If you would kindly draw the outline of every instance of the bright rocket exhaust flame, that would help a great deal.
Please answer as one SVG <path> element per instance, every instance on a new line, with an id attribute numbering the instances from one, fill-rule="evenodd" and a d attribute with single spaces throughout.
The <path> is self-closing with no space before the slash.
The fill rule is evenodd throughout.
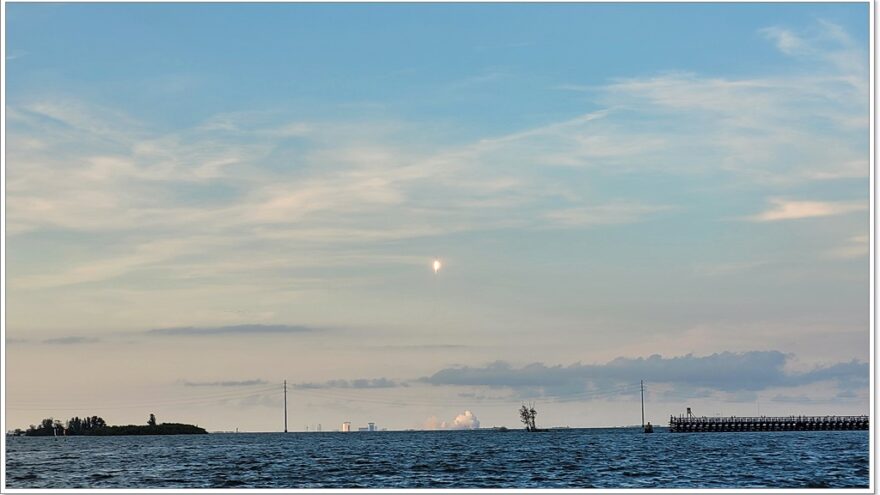
<path id="1" fill-rule="evenodd" d="M 433 270 L 435 274 L 438 273 L 442 265 L 441 264 L 440 260 L 436 260 L 436 258 L 433 262 Z"/>

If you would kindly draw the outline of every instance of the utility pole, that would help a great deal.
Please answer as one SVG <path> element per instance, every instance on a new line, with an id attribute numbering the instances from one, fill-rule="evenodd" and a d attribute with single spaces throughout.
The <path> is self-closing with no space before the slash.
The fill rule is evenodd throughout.
<path id="1" fill-rule="evenodd" d="M 641 418 L 642 428 L 644 429 L 645 424 L 644 415 L 644 385 L 643 380 L 640 380 L 641 403 Z"/>
<path id="2" fill-rule="evenodd" d="M 287 382 L 285 378 L 283 388 L 284 386 L 284 433 L 288 433 L 287 420 Z"/>

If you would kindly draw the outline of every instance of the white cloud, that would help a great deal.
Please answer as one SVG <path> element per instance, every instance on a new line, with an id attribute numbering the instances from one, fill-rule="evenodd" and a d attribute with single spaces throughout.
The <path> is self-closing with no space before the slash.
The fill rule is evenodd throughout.
<path id="1" fill-rule="evenodd" d="M 134 270 L 169 261 L 176 257 L 199 252 L 205 248 L 205 241 L 201 239 L 183 239 L 171 240 L 150 241 L 137 245 L 131 253 L 108 258 L 79 265 L 59 273 L 49 273 L 26 276 L 14 279 L 12 283 L 17 289 L 39 289 L 106 280 L 128 273 Z"/>
<path id="2" fill-rule="evenodd" d="M 466 410 L 461 414 L 457 415 L 453 421 L 450 427 L 453 429 L 478 429 L 480 426 L 480 422 L 474 414 L 470 410 Z"/>
<path id="3" fill-rule="evenodd" d="M 801 201 L 788 200 L 776 198 L 769 200 L 774 206 L 770 209 L 758 214 L 748 217 L 747 220 L 758 222 L 765 222 L 811 218 L 832 216 L 867 210 L 868 206 L 867 201 L 843 202 Z"/>
<path id="4" fill-rule="evenodd" d="M 830 257 L 846 259 L 855 258 L 867 258 L 869 254 L 870 242 L 868 235 L 856 235 L 847 239 L 838 246 L 832 249 L 827 253 Z"/>
<path id="5" fill-rule="evenodd" d="M 777 49 L 786 54 L 793 55 L 801 53 L 805 50 L 807 45 L 804 40 L 790 30 L 778 27 L 769 27 L 761 30 L 761 33 L 769 39 L 775 42 Z"/>
<path id="6" fill-rule="evenodd" d="M 610 203 L 591 207 L 583 207 L 562 209 L 549 211 L 545 216 L 553 225 L 562 226 L 580 226 L 620 224 L 637 222 L 648 218 L 654 214 L 671 210 L 673 207 L 666 205 L 649 205 L 634 203 Z"/>
<path id="7" fill-rule="evenodd" d="M 870 168 L 869 158 L 865 157 L 864 159 L 852 160 L 841 163 L 838 166 L 830 168 L 827 170 L 807 171 L 806 176 L 811 179 L 822 180 L 855 179 L 868 179 L 870 172 Z"/>
<path id="8" fill-rule="evenodd" d="M 797 32 L 781 26 L 771 26 L 760 31 L 763 35 L 775 43 L 778 50 L 789 56 L 816 61 L 845 72 L 862 72 L 867 69 L 867 51 L 858 46 L 854 39 L 841 26 L 824 19 L 817 19 L 816 24 L 810 28 Z"/>
<path id="9" fill-rule="evenodd" d="M 469 410 L 465 410 L 464 412 L 459 414 L 450 422 L 442 421 L 435 416 L 429 418 L 423 423 L 423 428 L 429 430 L 455 430 L 480 429 L 480 422 L 474 414 Z"/>

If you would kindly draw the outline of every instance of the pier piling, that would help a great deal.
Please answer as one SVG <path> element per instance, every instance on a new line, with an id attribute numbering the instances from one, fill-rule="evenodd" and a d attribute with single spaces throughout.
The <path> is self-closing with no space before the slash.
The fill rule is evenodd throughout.
<path id="1" fill-rule="evenodd" d="M 740 432 L 779 431 L 816 431 L 839 430 L 869 430 L 869 416 L 810 416 L 758 417 L 698 417 L 691 415 L 681 415 L 677 417 L 670 415 L 669 431 L 678 433 L 683 432 Z"/>

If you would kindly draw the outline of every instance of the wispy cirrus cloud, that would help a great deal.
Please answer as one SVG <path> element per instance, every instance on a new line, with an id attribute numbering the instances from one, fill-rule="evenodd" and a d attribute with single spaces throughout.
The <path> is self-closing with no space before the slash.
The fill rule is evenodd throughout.
<path id="1" fill-rule="evenodd" d="M 804 113 L 839 123 L 849 133 L 848 122 L 865 128 L 868 119 L 860 105 L 850 104 L 850 80 L 830 75 L 824 78 L 726 79 L 676 73 L 656 76 L 622 79 L 594 88 L 595 97 L 608 108 L 561 121 L 436 150 L 420 149 L 409 144 L 398 126 L 388 126 L 386 131 L 367 130 L 374 125 L 279 121 L 273 113 L 225 113 L 175 135 L 150 134 L 142 123 L 120 113 L 74 101 L 44 100 L 10 111 L 14 129 L 29 128 L 55 149 L 63 143 L 79 142 L 81 150 L 66 159 L 64 169 L 48 163 L 55 173 L 11 174 L 11 224 L 13 232 L 45 226 L 92 229 L 119 228 L 135 223 L 204 233 L 206 224 L 214 231 L 250 229 L 267 224 L 337 223 L 347 213 L 364 233 L 375 230 L 378 218 L 418 237 L 426 234 L 411 226 L 425 224 L 425 214 L 435 233 L 478 229 L 517 212 L 523 229 L 540 223 L 541 218 L 558 211 L 574 212 L 595 207 L 612 207 L 615 200 L 600 202 L 577 193 L 577 188 L 544 175 L 535 165 L 602 168 L 631 171 L 660 168 L 675 172 L 718 166 L 728 171 L 783 180 L 834 177 L 843 151 L 847 171 L 864 169 L 865 157 L 841 147 L 837 128 L 812 129 Z M 215 186 L 242 178 L 241 194 L 227 207 L 205 209 L 158 199 L 148 187 L 150 181 L 197 182 Z M 293 182 L 262 168 L 269 154 L 291 136 L 304 139 L 302 147 L 287 159 L 321 166 L 327 171 Z M 479 199 L 484 213 L 461 223 L 461 205 L 470 205 Z M 548 197 L 566 197 L 568 205 L 548 212 L 537 206 Z M 427 210 L 419 199 L 427 192 L 429 197 L 447 196 L 442 207 Z M 144 185 L 140 195 L 113 193 L 117 184 Z M 794 165 L 786 155 L 799 147 L 810 162 Z M 628 125 L 631 118 L 664 123 L 660 126 Z M 689 128 L 696 112 L 707 125 Z M 26 140 L 11 139 L 11 152 L 26 152 L 16 144 Z M 104 146 L 94 138 L 109 138 L 120 146 Z M 35 193 L 48 190 L 64 192 L 51 197 Z M 51 187 L 61 180 L 67 188 Z M 601 221 L 611 225 L 613 214 Z M 569 226 L 597 225 L 593 221 Z"/>
<path id="2" fill-rule="evenodd" d="M 249 380 L 206 381 L 202 381 L 196 382 L 184 380 L 183 384 L 188 387 L 247 387 L 261 385 L 265 385 L 270 383 L 262 379 L 251 379 Z"/>
<path id="3" fill-rule="evenodd" d="M 469 344 L 386 344 L 388 345 L 374 346 L 373 349 L 396 350 L 410 351 L 413 350 L 425 350 L 429 351 L 440 350 L 451 350 L 471 348 L 476 346 Z"/>
<path id="4" fill-rule="evenodd" d="M 72 336 L 68 336 L 64 337 L 51 338 L 41 341 L 45 344 L 56 345 L 72 345 L 96 343 L 100 341 L 100 339 L 92 337 Z"/>
<path id="5" fill-rule="evenodd" d="M 830 21 L 823 19 L 817 19 L 815 25 L 800 32 L 783 26 L 771 26 L 763 29 L 759 32 L 773 42 L 779 51 L 790 56 L 822 61 L 831 66 L 847 72 L 865 70 L 867 66 L 867 54 L 842 27 Z"/>
<path id="6" fill-rule="evenodd" d="M 870 243 L 869 235 L 855 235 L 846 239 L 839 245 L 829 250 L 827 254 L 831 257 L 844 259 L 859 258 L 867 257 L 869 255 Z"/>
<path id="7" fill-rule="evenodd" d="M 44 273 L 25 276 L 16 279 L 16 286 L 21 289 L 44 289 L 107 280 L 126 274 L 132 271 L 168 262 L 178 257 L 197 252 L 199 248 L 210 242 L 203 239 L 191 238 L 186 240 L 176 239 L 166 239 L 146 242 L 139 244 L 133 248 L 132 252 L 120 256 L 83 263 L 69 269 L 49 274 Z"/>
<path id="8" fill-rule="evenodd" d="M 19 59 L 25 57 L 27 54 L 27 52 L 22 50 L 15 50 L 13 51 L 8 51 L 5 59 L 7 62 Z"/>
<path id="9" fill-rule="evenodd" d="M 594 207 L 586 207 L 570 208 L 550 211 L 544 216 L 555 226 L 572 226 L 607 225 L 632 223 L 647 219 L 655 215 L 674 210 L 675 207 L 667 205 L 654 205 L 634 203 L 611 203 Z"/>
<path id="10" fill-rule="evenodd" d="M 773 41 L 778 49 L 782 52 L 788 55 L 797 55 L 802 53 L 808 48 L 808 43 L 799 36 L 790 30 L 777 26 L 764 28 L 760 32 L 769 39 Z"/>
<path id="11" fill-rule="evenodd" d="M 59 258 L 51 268 L 36 265 L 9 276 L 10 287 L 17 291 L 117 285 L 140 288 L 143 277 L 180 284 L 200 282 L 202 287 L 225 291 L 245 273 L 261 280 L 253 286 L 266 290 L 312 290 L 316 277 L 287 277 L 286 272 L 324 267 L 335 274 L 371 267 L 422 263 L 423 253 L 388 253 L 386 245 L 502 229 L 544 235 L 548 229 L 573 231 L 691 219 L 718 203 L 732 209 L 699 218 L 703 226 L 724 218 L 753 216 L 755 221 L 836 214 L 842 205 L 825 209 L 803 202 L 756 215 L 722 195 L 760 188 L 763 198 L 792 194 L 789 188 L 817 181 L 843 181 L 867 177 L 868 115 L 864 107 L 866 71 L 858 65 L 828 62 L 861 54 L 832 24 L 819 23 L 816 36 L 792 31 L 801 44 L 813 47 L 798 56 L 807 70 L 755 76 L 725 77 L 676 72 L 631 76 L 587 86 L 571 83 L 591 99 L 589 106 L 575 107 L 569 116 L 504 132 L 477 132 L 459 139 L 431 139 L 433 123 L 393 119 L 308 119 L 284 110 L 221 113 L 188 127 L 166 132 L 121 111 L 71 97 L 44 97 L 9 105 L 7 225 L 13 248 L 28 245 L 28 237 L 49 234 L 113 238 L 81 249 L 79 257 Z M 665 177 L 664 187 L 646 188 L 640 177 Z"/>
<path id="12" fill-rule="evenodd" d="M 833 216 L 868 210 L 868 201 L 847 201 L 843 202 L 815 201 L 807 201 L 789 200 L 776 198 L 769 201 L 774 207 L 761 213 L 746 218 L 747 220 L 757 222 L 768 222 Z"/>
<path id="13" fill-rule="evenodd" d="M 88 233 L 115 234 L 115 245 L 104 246 L 105 255 L 46 273 L 33 273 L 12 279 L 16 288 L 35 289 L 108 281 L 138 271 L 176 267 L 180 258 L 192 263 L 211 263 L 219 274 L 227 264 L 222 259 L 255 247 L 272 252 L 278 264 L 295 265 L 307 260 L 314 265 L 349 247 L 475 231 L 487 228 L 542 229 L 551 221 L 559 228 L 592 228 L 630 222 L 659 211 L 659 207 L 620 200 L 586 199 L 576 186 L 548 177 L 532 165 L 583 166 L 583 160 L 616 160 L 641 148 L 615 137 L 578 137 L 590 130 L 606 113 L 592 113 L 561 122 L 434 151 L 419 149 L 389 136 L 342 123 L 337 128 L 327 124 L 250 122 L 260 116 L 247 116 L 247 126 L 229 115 L 176 135 L 156 135 L 144 130 L 145 126 L 110 112 L 94 112 L 85 104 L 48 101 L 13 111 L 15 134 L 9 149 L 14 161 L 33 165 L 13 168 L 8 178 L 10 234 L 15 235 L 58 230 Z M 265 167 L 268 153 L 293 133 L 306 141 L 302 150 L 286 158 L 312 165 L 307 177 L 289 177 Z M 319 254 L 279 253 L 279 246 L 315 247 Z M 40 135 L 41 149 L 27 145 L 31 135 Z M 221 260 L 192 256 L 209 251 Z M 641 140 L 641 146 L 655 146 L 651 140 Z"/>
<path id="14" fill-rule="evenodd" d="M 319 328 L 301 325 L 261 324 L 243 324 L 241 325 L 235 325 L 212 327 L 175 327 L 151 329 L 145 332 L 153 335 L 176 336 L 212 336 L 235 335 L 255 335 L 300 334 L 316 332 Z"/>
<path id="15" fill-rule="evenodd" d="M 381 377 L 381 378 L 340 379 L 329 380 L 324 382 L 308 382 L 291 384 L 293 388 L 306 390 L 311 389 L 378 389 L 389 388 L 406 387 L 407 383 Z"/>

